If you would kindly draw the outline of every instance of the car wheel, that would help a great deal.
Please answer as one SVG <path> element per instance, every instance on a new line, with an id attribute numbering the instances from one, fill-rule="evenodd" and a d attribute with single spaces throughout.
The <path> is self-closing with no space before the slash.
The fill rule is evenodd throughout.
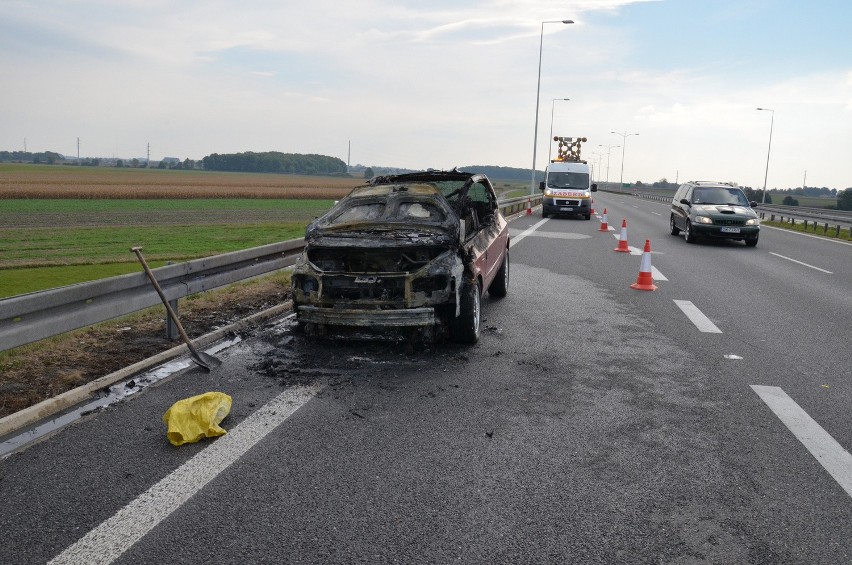
<path id="1" fill-rule="evenodd" d="M 697 243 L 697 238 L 695 235 L 690 222 L 687 220 L 685 227 L 685 238 L 686 242 L 691 243 Z"/>
<path id="2" fill-rule="evenodd" d="M 544 211 L 544 208 L 542 207 L 541 217 L 543 218 L 547 218 L 548 217 L 548 213 Z"/>
<path id="3" fill-rule="evenodd" d="M 757 245 L 758 241 L 758 237 L 753 237 L 755 238 L 746 238 L 745 241 L 746 246 L 750 247 L 754 247 Z"/>
<path id="4" fill-rule="evenodd" d="M 591 218 L 591 214 L 586 214 L 585 216 L 584 214 L 584 219 L 586 220 L 590 220 Z"/>
<path id="5" fill-rule="evenodd" d="M 679 234 L 681 230 L 676 226 L 675 219 L 673 213 L 670 217 L 670 231 L 671 235 L 675 235 L 675 236 L 679 235 Z"/>
<path id="6" fill-rule="evenodd" d="M 480 286 L 478 280 L 473 283 L 465 285 L 461 296 L 460 315 L 453 319 L 452 332 L 454 341 L 467 344 L 473 344 L 478 341 L 480 333 L 480 322 L 481 318 L 480 303 Z"/>
<path id="7" fill-rule="evenodd" d="M 501 298 L 506 296 L 508 291 L 510 271 L 509 253 L 507 249 L 502 264 L 495 278 L 492 282 L 489 288 L 489 295 L 496 298 Z"/>

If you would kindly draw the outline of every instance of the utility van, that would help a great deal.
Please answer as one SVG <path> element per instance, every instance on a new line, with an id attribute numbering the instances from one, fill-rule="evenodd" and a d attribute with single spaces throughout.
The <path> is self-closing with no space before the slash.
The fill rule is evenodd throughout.
<path id="1" fill-rule="evenodd" d="M 581 143 L 587 138 L 554 137 L 554 141 L 558 142 L 558 148 L 557 157 L 550 162 L 545 171 L 545 180 L 540 183 L 539 189 L 543 192 L 542 205 L 542 217 L 546 218 L 550 215 L 566 215 L 581 216 L 586 220 L 591 219 L 591 193 L 597 191 L 597 185 L 591 182 L 590 168 L 587 162 L 580 158 Z"/>

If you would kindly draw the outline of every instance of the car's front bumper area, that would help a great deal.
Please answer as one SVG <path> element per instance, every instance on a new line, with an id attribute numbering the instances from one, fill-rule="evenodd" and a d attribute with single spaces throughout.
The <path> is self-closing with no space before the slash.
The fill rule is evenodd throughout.
<path id="1" fill-rule="evenodd" d="M 327 326 L 382 327 L 421 327 L 435 325 L 437 319 L 434 307 L 426 307 L 406 309 L 373 310 L 359 309 L 324 308 L 312 306 L 299 306 L 297 311 L 298 321 Z"/>
<path id="2" fill-rule="evenodd" d="M 693 224 L 692 227 L 696 236 L 704 238 L 721 239 L 733 239 L 737 240 L 758 238 L 760 226 L 742 226 L 738 227 L 739 233 L 733 233 L 726 231 L 721 231 L 728 226 Z"/>
<path id="3" fill-rule="evenodd" d="M 562 198 L 542 197 L 542 211 L 547 214 L 582 215 L 589 215 L 591 212 L 591 200 L 587 198 L 578 199 L 574 198 L 570 199 Z"/>

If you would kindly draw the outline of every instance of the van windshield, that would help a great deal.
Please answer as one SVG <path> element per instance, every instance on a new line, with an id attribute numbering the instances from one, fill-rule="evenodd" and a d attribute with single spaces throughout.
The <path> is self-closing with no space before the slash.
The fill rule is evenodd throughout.
<path id="1" fill-rule="evenodd" d="M 549 172 L 547 176 L 547 186 L 553 188 L 572 188 L 582 190 L 589 190 L 589 174 L 580 172 Z"/>

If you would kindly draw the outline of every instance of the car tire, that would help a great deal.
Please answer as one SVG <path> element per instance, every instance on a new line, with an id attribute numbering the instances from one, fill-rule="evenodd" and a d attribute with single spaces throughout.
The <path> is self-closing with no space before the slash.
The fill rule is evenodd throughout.
<path id="1" fill-rule="evenodd" d="M 584 214 L 584 219 L 586 220 L 590 220 L 591 218 L 591 214 L 586 214 L 585 216 Z"/>
<path id="2" fill-rule="evenodd" d="M 758 237 L 753 237 L 755 238 L 746 238 L 745 241 L 746 246 L 750 247 L 754 247 L 757 245 L 758 241 Z"/>
<path id="3" fill-rule="evenodd" d="M 687 220 L 685 227 L 684 234 L 685 232 L 685 239 L 687 243 L 693 244 L 697 242 L 697 238 L 695 235 L 690 222 Z"/>
<path id="4" fill-rule="evenodd" d="M 670 231 L 671 235 L 678 236 L 681 230 L 676 226 L 675 219 L 673 213 L 670 217 Z"/>
<path id="5" fill-rule="evenodd" d="M 491 297 L 502 298 L 506 296 L 508 291 L 510 271 L 510 266 L 509 253 L 507 249 L 501 266 L 495 278 L 489 287 L 488 292 Z"/>
<path id="6" fill-rule="evenodd" d="M 471 284 L 465 284 L 462 291 L 460 309 L 460 314 L 452 320 L 452 336 L 454 341 L 466 344 L 473 344 L 478 341 L 480 333 L 481 311 L 480 283 L 476 281 Z"/>
<path id="7" fill-rule="evenodd" d="M 548 213 L 544 211 L 544 208 L 542 208 L 541 217 L 544 218 L 548 218 Z"/>

